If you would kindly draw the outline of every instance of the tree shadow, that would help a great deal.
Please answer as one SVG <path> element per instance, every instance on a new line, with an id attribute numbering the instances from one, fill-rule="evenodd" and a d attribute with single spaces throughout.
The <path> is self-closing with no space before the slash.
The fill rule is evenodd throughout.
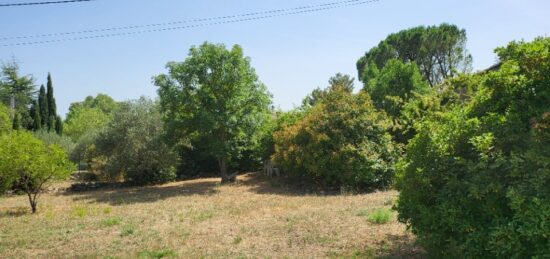
<path id="1" fill-rule="evenodd" d="M 415 239 L 412 234 L 399 235 L 393 235 L 389 234 L 391 235 L 387 235 L 385 239 L 379 242 L 378 247 L 380 247 L 379 251 L 375 257 L 378 258 L 388 259 L 407 258 L 428 258 L 424 250 L 417 244 Z"/>
<path id="2" fill-rule="evenodd" d="M 30 214 L 32 213 L 28 207 L 10 207 L 12 208 L 8 208 L 4 211 L 1 211 L 0 214 L 0 218 L 14 218 L 19 217 Z"/>
<path id="3" fill-rule="evenodd" d="M 299 178 L 284 176 L 274 178 L 270 178 L 260 172 L 246 173 L 237 178 L 237 184 L 248 187 L 250 192 L 253 192 L 259 194 L 272 194 L 286 196 L 334 196 L 341 195 L 345 193 L 354 194 L 354 192 L 344 192 L 340 189 L 325 189 L 311 180 L 306 178 Z M 369 191 L 364 191 L 359 193 L 368 193 L 378 191 L 376 190 Z"/>
<path id="4" fill-rule="evenodd" d="M 107 203 L 114 206 L 139 203 L 153 203 L 157 201 L 179 196 L 210 195 L 217 193 L 216 187 L 219 181 L 208 179 L 209 180 L 186 181 L 154 186 L 138 187 L 114 187 L 100 188 L 92 191 L 74 192 L 66 192 L 60 195 L 72 196 L 74 201 L 83 201 L 93 203 Z"/>

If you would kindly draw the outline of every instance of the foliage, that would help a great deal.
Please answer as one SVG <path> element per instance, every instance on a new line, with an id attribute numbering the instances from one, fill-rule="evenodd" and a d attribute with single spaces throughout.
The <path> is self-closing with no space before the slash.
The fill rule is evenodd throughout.
<path id="1" fill-rule="evenodd" d="M 467 72 L 470 68 L 472 59 L 466 49 L 466 44 L 467 38 L 465 30 L 461 29 L 454 25 L 446 24 L 442 24 L 438 26 L 421 26 L 408 29 L 390 35 L 377 46 L 368 51 L 357 63 L 357 67 L 360 80 L 366 83 L 370 80 L 370 76 L 373 69 L 382 69 L 389 60 L 396 59 L 406 62 L 412 62 L 417 64 L 424 78 L 430 85 L 434 86 L 442 82 L 447 78 L 452 77 L 459 72 Z"/>
<path id="2" fill-rule="evenodd" d="M 78 142 L 82 137 L 90 132 L 99 130 L 103 128 L 111 119 L 111 117 L 103 112 L 98 108 L 78 108 L 80 109 L 75 109 L 70 112 L 70 118 L 68 115 L 64 127 L 63 126 L 65 135 L 69 136 L 74 141 Z"/>
<path id="3" fill-rule="evenodd" d="M 53 131 L 56 130 L 57 111 L 55 98 L 54 97 L 53 86 L 51 76 L 48 72 L 47 81 L 47 94 L 46 92 L 47 107 L 48 117 L 46 117 L 47 119 L 47 126 L 49 131 Z M 56 133 L 60 134 L 59 132 Z"/>
<path id="4" fill-rule="evenodd" d="M 67 154 L 71 154 L 73 151 L 76 145 L 69 137 L 58 135 L 57 133 L 46 131 L 48 130 L 40 130 L 32 133 L 34 136 L 42 141 L 47 145 L 56 145 L 62 148 Z"/>
<path id="5" fill-rule="evenodd" d="M 2 66 L 0 76 L 0 102 L 13 109 L 14 110 L 13 119 L 17 118 L 17 122 L 12 124 L 18 127 L 27 128 L 32 125 L 28 108 L 32 101 L 35 86 L 34 85 L 34 79 L 30 76 L 20 76 L 20 69 L 17 63 L 15 62 L 4 64 Z"/>
<path id="6" fill-rule="evenodd" d="M 11 121 L 9 109 L 1 103 L 0 104 L 0 135 L 7 133 L 7 132 L 11 131 L 12 127 L 12 121 Z"/>
<path id="7" fill-rule="evenodd" d="M 336 75 L 330 78 L 328 82 L 329 86 L 325 89 L 317 88 L 312 91 L 312 93 L 305 97 L 302 103 L 302 107 L 305 108 L 311 107 L 324 99 L 330 90 L 337 87 L 342 88 L 351 93 L 354 89 L 354 79 L 348 75 L 340 74 L 342 73 L 337 73 Z"/>
<path id="8" fill-rule="evenodd" d="M 471 80 L 463 79 L 459 82 L 477 83 L 476 91 L 465 105 L 455 105 L 451 110 L 433 115 L 419 125 L 417 134 L 408 145 L 406 157 L 400 165 L 398 187 L 401 192 L 397 206 L 400 221 L 407 223 L 430 254 L 435 257 L 468 258 L 544 258 L 550 256 L 550 245 L 548 236 L 550 232 L 550 173 L 550 64 L 550 38 L 540 38 L 531 43 L 514 42 L 503 48 L 496 49 L 502 63 L 500 70 L 473 76 Z"/>
<path id="9" fill-rule="evenodd" d="M 223 44 L 215 44 L 205 43 L 198 47 L 192 47 L 189 52 L 189 57 L 182 63 L 171 62 L 167 64 L 168 74 L 160 75 L 154 78 L 155 85 L 159 87 L 158 92 L 160 97 L 162 110 L 168 131 L 177 143 L 188 144 L 201 153 L 216 158 L 223 182 L 231 180 L 228 173 L 229 165 L 239 162 L 247 151 L 253 150 L 259 146 L 260 137 L 257 131 L 269 118 L 271 100 L 266 88 L 258 79 L 255 70 L 251 67 L 249 58 L 244 57 L 242 48 L 236 44 L 229 51 Z"/>
<path id="10" fill-rule="evenodd" d="M 121 177 L 125 180 L 135 184 L 143 184 L 165 182 L 175 179 L 175 168 L 177 159 L 176 155 L 169 146 L 162 141 L 163 133 L 163 127 L 158 105 L 150 100 L 144 98 L 134 101 L 121 103 L 119 108 L 114 114 L 113 119 L 98 136 L 94 143 L 98 157 L 104 157 L 106 162 L 100 171 L 115 179 Z"/>
<path id="11" fill-rule="evenodd" d="M 77 114 L 79 110 L 85 108 L 92 109 L 96 108 L 100 110 L 105 114 L 111 115 L 115 111 L 118 106 L 117 102 L 109 96 L 105 94 L 97 94 L 96 97 L 91 96 L 87 96 L 84 101 L 72 103 L 69 108 L 69 111 L 67 115 L 67 120 L 71 120 L 73 116 Z"/>
<path id="12" fill-rule="evenodd" d="M 40 86 L 38 97 L 38 104 L 41 121 L 41 128 L 43 128 L 47 129 L 47 122 L 49 117 L 49 113 L 48 102 L 46 94 L 46 89 L 43 84 Z"/>
<path id="13" fill-rule="evenodd" d="M 367 92 L 371 97 L 376 108 L 384 111 L 388 114 L 392 121 L 393 125 L 391 132 L 395 140 L 401 143 L 405 143 L 412 137 L 413 133 L 411 129 L 413 125 L 405 118 L 403 113 L 406 106 L 411 107 L 411 103 L 430 91 L 429 85 L 423 79 L 417 66 L 415 63 L 405 63 L 396 59 L 390 59 L 380 70 L 374 66 L 370 71 L 369 80 L 365 82 L 363 90 Z"/>
<path id="14" fill-rule="evenodd" d="M 275 133 L 275 153 L 274 158 L 282 167 L 284 171 L 292 175 L 304 175 L 312 178 L 327 188 L 336 187 L 351 187 L 359 190 L 386 187 L 392 182 L 397 151 L 392 143 L 391 138 L 386 132 L 388 128 L 387 118 L 384 114 L 376 111 L 367 93 L 353 94 L 341 87 L 333 88 L 323 101 L 312 108 L 302 120 Z"/>
<path id="15" fill-rule="evenodd" d="M 16 182 L 28 196 L 31 207 L 33 213 L 36 212 L 38 195 L 50 181 L 67 178 L 74 168 L 74 167 L 69 161 L 65 152 L 59 147 L 55 145 L 46 145 L 31 134 L 26 132 L 16 132 L 9 134 L 0 136 L 0 176 L 3 189 Z"/>

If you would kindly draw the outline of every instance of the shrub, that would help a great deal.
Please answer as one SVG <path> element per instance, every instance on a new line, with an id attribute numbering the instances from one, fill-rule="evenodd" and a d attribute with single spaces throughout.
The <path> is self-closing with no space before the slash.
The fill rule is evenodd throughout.
<path id="1" fill-rule="evenodd" d="M 550 38 L 538 39 L 531 43 L 515 42 L 497 51 L 503 64 L 499 70 L 485 74 L 477 87 L 477 92 L 466 106 L 457 106 L 449 111 L 431 117 L 417 126 L 418 133 L 408 145 L 406 158 L 401 162 L 397 186 L 400 191 L 397 207 L 400 221 L 408 224 L 426 250 L 435 258 L 545 258 L 550 256 L 550 174 L 550 140 L 548 132 L 550 124 Z"/>
<path id="2" fill-rule="evenodd" d="M 358 190 L 386 187 L 391 183 L 394 175 L 394 163 L 397 153 L 396 149 L 391 140 L 391 136 L 387 132 L 388 127 L 386 116 L 382 113 L 376 111 L 367 93 L 362 93 L 355 95 L 346 90 L 337 87 L 330 91 L 328 95 L 318 104 L 309 111 L 305 117 L 294 124 L 275 133 L 275 153 L 274 158 L 282 167 L 284 171 L 292 175 L 310 177 L 326 188 L 339 188 L 343 186 L 348 186 Z"/>
<path id="3" fill-rule="evenodd" d="M 64 149 L 67 154 L 71 154 L 76 145 L 72 140 L 71 138 L 65 136 L 61 136 L 58 134 L 54 132 L 50 132 L 45 130 L 40 130 L 33 133 L 35 137 L 36 137 L 41 140 L 47 145 L 57 145 L 62 148 Z"/>

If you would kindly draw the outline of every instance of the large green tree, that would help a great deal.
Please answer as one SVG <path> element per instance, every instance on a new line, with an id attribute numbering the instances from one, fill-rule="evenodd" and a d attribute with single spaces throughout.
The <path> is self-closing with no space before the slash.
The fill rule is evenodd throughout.
<path id="1" fill-rule="evenodd" d="M 366 83 L 370 78 L 370 71 L 374 68 L 380 69 L 384 67 L 387 61 L 393 59 L 398 59 L 404 62 L 413 62 L 417 64 L 424 78 L 433 86 L 442 82 L 447 78 L 452 77 L 458 73 L 468 71 L 471 66 L 471 58 L 466 49 L 466 44 L 467 38 L 465 30 L 461 29 L 454 25 L 446 24 L 442 24 L 438 26 L 421 26 L 408 29 L 390 35 L 376 46 L 368 51 L 357 63 L 357 67 L 360 80 Z"/>
<path id="2" fill-rule="evenodd" d="M 168 74 L 160 75 L 154 78 L 154 83 L 159 87 L 158 91 L 165 122 L 170 133 L 180 141 L 187 141 L 197 149 L 212 156 L 217 160 L 222 182 L 226 182 L 231 180 L 228 170 L 230 164 L 238 161 L 246 150 L 258 145 L 259 139 L 257 131 L 268 118 L 271 104 L 270 95 L 264 85 L 259 81 L 255 71 L 251 66 L 249 58 L 245 57 L 242 49 L 238 44 L 227 50 L 223 44 L 204 43 L 200 46 L 190 48 L 189 57 L 182 63 L 171 62 L 167 64 Z"/>

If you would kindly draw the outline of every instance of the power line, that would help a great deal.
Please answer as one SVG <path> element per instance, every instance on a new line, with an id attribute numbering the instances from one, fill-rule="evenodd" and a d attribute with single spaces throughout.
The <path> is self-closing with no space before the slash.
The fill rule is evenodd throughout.
<path id="1" fill-rule="evenodd" d="M 155 29 L 144 30 L 125 32 L 102 34 L 69 38 L 46 40 L 32 41 L 6 44 L 0 45 L 2 47 L 33 45 L 61 42 L 103 38 L 141 34 L 186 29 L 195 28 L 218 25 L 260 20 L 271 18 L 310 13 L 339 8 L 368 4 L 381 1 L 382 0 L 351 0 L 347 1 L 344 1 L 312 6 L 307 6 L 292 8 L 245 14 L 220 17 L 199 19 L 194 20 L 166 23 L 162 23 L 167 25 L 181 23 L 190 23 L 194 21 L 206 21 L 223 19 L 227 19 L 221 21 L 205 23 L 200 23 L 182 26 L 170 27 Z M 58 36 L 70 34 L 93 32 L 102 32 L 111 30 L 115 30 L 115 28 L 106 28 L 108 29 L 103 29 L 64 33 L 66 34 L 42 34 L 45 35 Z M 121 27 L 115 27 L 119 30 L 123 28 L 133 27 L 140 28 L 144 27 L 161 26 L 161 24 L 156 25 L 152 24 L 144 25 Z M 228 19 L 226 18 L 234 17 L 239 19 Z M 258 16 L 254 16 L 254 14 L 265 14 Z M 46 37 L 44 36 L 34 35 L 38 37 Z M 23 36 L 27 37 L 31 36 Z"/>
<path id="2" fill-rule="evenodd" d="M 0 41 L 35 38 L 50 37 L 84 34 L 100 32 L 108 32 L 112 31 L 136 29 L 142 28 L 155 27 L 168 26 L 172 25 L 214 21 L 219 20 L 235 19 L 238 18 L 272 14 L 289 12 L 307 9 L 325 7 L 362 2 L 365 0 L 346 0 L 344 1 L 340 1 L 322 4 L 296 7 L 292 8 L 271 10 L 266 11 L 246 13 L 234 15 L 213 17 L 179 21 L 160 23 L 115 27 L 77 31 L 31 35 L 4 37 L 0 37 Z"/>
<path id="3" fill-rule="evenodd" d="M 96 1 L 94 0 L 64 0 L 62 1 L 52 1 L 36 2 L 16 3 L 0 4 L 0 7 L 8 7 L 23 6 L 42 5 L 57 4 L 72 3 L 79 2 L 83 2 Z"/>

